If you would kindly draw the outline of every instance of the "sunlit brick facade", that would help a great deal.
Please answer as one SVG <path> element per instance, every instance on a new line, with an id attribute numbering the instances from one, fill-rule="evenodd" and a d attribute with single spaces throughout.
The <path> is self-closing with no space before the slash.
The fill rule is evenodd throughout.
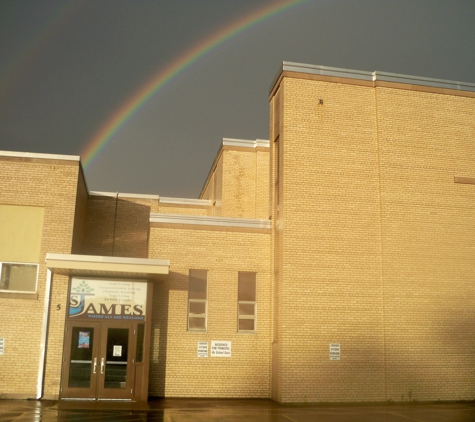
<path id="1" fill-rule="evenodd" d="M 117 194 L 88 191 L 79 157 L 0 152 L 0 306 L 0 395 L 13 398 L 146 400 L 146 396 L 271 398 L 280 402 L 349 402 L 427 400 L 473 400 L 475 389 L 475 85 L 383 73 L 373 73 L 284 62 L 270 89 L 270 141 L 224 139 L 198 199 L 167 198 L 151 195 Z"/>

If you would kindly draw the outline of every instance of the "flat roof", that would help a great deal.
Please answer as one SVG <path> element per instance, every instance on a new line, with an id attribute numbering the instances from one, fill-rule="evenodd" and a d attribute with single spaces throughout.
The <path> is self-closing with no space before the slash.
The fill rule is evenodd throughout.
<path id="1" fill-rule="evenodd" d="M 37 159 L 52 160 L 56 160 L 73 161 L 80 162 L 80 156 L 72 155 L 49 154 L 43 153 L 22 152 L 10 151 L 5 151 L 1 150 L 0 153 L 0 157 L 6 157 L 28 159 Z"/>
<path id="2" fill-rule="evenodd" d="M 410 85 L 417 85 L 438 88 L 456 90 L 462 91 L 475 92 L 475 84 L 470 83 L 430 78 L 400 74 L 377 71 L 372 72 L 324 66 L 290 62 L 284 61 L 273 80 L 268 93 L 272 92 L 282 73 L 286 71 L 307 74 L 341 78 L 354 79 L 373 82 L 380 81 L 405 84 Z"/>

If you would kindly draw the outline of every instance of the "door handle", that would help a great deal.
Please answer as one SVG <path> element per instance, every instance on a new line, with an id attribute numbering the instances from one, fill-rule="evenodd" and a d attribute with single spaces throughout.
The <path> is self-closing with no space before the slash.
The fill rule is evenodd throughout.
<path id="1" fill-rule="evenodd" d="M 97 358 L 94 358 L 94 360 L 93 373 L 96 374 L 97 368 Z"/>
<path id="2" fill-rule="evenodd" d="M 104 358 L 102 358 L 101 361 L 101 374 L 105 373 L 104 372 Z"/>

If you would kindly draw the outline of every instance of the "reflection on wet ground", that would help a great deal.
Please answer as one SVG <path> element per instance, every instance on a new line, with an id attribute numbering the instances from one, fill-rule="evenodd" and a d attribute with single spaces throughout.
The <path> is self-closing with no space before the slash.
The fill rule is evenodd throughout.
<path id="1" fill-rule="evenodd" d="M 52 421 L 77 422 L 151 421 L 182 422 L 212 422 L 216 421 L 243 422 L 408 422 L 475 422 L 475 403 L 412 404 L 368 405 L 319 405 L 283 406 L 269 400 L 158 399 L 149 402 L 148 406 L 122 403 L 99 403 L 11 400 L 0 400 L 0 422 L 48 422 Z"/>

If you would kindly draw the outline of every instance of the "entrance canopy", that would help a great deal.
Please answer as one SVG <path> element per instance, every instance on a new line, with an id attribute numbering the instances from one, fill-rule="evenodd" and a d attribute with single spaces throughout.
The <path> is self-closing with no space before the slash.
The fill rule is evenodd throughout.
<path id="1" fill-rule="evenodd" d="M 57 274 L 103 277 L 138 278 L 153 280 L 164 280 L 169 273 L 170 261 L 157 259 L 132 258 L 114 257 L 84 255 L 64 254 L 58 254 L 48 253 L 46 256 L 46 262 L 47 268 Z"/>

